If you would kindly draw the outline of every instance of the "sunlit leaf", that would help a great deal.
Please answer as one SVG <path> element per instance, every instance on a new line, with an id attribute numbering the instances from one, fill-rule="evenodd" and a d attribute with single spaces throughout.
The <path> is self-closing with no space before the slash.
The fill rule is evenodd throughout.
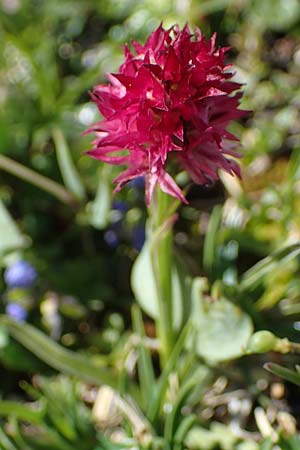
<path id="1" fill-rule="evenodd" d="M 72 159 L 69 147 L 63 134 L 59 128 L 53 128 L 53 137 L 55 145 L 56 153 L 58 162 L 63 180 L 66 187 L 76 198 L 80 200 L 84 200 L 85 196 L 85 190 L 78 172 Z"/>
<path id="2" fill-rule="evenodd" d="M 250 317 L 237 306 L 223 297 L 216 300 L 205 298 L 202 293 L 203 287 L 203 281 L 200 279 L 195 279 L 193 285 L 192 291 L 193 311 L 192 315 L 197 332 L 196 345 L 196 350 L 199 355 L 210 361 L 223 361 L 241 356 L 244 352 L 245 348 L 253 330 L 253 326 Z"/>
<path id="3" fill-rule="evenodd" d="M 150 244 L 146 241 L 142 250 L 135 262 L 132 269 L 131 282 L 132 288 L 136 299 L 144 311 L 152 318 L 157 319 L 159 314 L 158 307 L 158 299 L 156 285 L 152 267 L 150 249 Z M 189 301 L 187 293 L 188 287 L 188 280 L 182 280 L 179 268 L 174 263 L 172 274 L 173 311 L 174 324 L 174 328 L 178 330 L 181 325 L 184 314 L 185 302 L 188 303 Z"/>
<path id="4" fill-rule="evenodd" d="M 18 249 L 24 246 L 25 240 L 14 221 L 1 200 L 0 201 L 0 257 L 6 254 L 11 251 Z"/>

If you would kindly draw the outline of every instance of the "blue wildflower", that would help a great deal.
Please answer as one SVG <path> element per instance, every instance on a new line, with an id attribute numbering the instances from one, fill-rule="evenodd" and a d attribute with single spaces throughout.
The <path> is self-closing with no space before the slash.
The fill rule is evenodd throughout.
<path id="1" fill-rule="evenodd" d="M 129 186 L 136 189 L 144 189 L 145 187 L 145 177 L 143 176 L 141 176 L 134 179 L 129 182 L 128 181 L 128 186 Z"/>
<path id="2" fill-rule="evenodd" d="M 15 320 L 19 322 L 23 322 L 26 320 L 28 312 L 19 304 L 17 303 L 8 303 L 6 307 L 6 314 L 8 315 Z"/>
<path id="3" fill-rule="evenodd" d="M 120 200 L 114 200 L 112 204 L 112 209 L 120 212 L 124 214 L 126 213 L 128 209 L 128 205 L 127 202 Z"/>
<path id="4" fill-rule="evenodd" d="M 33 285 L 37 277 L 37 274 L 35 269 L 32 265 L 27 262 L 23 260 L 19 260 L 6 269 L 4 276 L 5 281 L 9 288 L 27 288 Z"/>
<path id="5" fill-rule="evenodd" d="M 141 251 L 142 248 L 144 244 L 146 236 L 145 231 L 145 226 L 143 225 L 139 225 L 134 228 L 132 236 L 132 242 L 134 247 L 137 251 Z"/>
<path id="6" fill-rule="evenodd" d="M 117 247 L 119 243 L 119 239 L 117 234 L 114 230 L 110 229 L 104 233 L 104 239 L 108 246 L 112 248 L 116 248 Z"/>

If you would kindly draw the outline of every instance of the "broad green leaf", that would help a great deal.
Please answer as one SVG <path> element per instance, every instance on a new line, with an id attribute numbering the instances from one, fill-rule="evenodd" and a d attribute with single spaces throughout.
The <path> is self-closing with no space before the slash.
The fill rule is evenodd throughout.
<path id="1" fill-rule="evenodd" d="M 152 267 L 150 249 L 150 245 L 147 240 L 142 250 L 135 262 L 133 266 L 131 278 L 131 285 L 136 299 L 142 308 L 151 318 L 156 319 L 158 318 L 158 299 L 156 285 Z M 178 330 L 180 328 L 184 314 L 185 303 L 189 303 L 188 294 L 188 281 L 182 279 L 179 269 L 174 263 L 172 273 L 173 312 L 174 324 L 174 328 Z"/>
<path id="2" fill-rule="evenodd" d="M 58 163 L 64 183 L 66 187 L 77 199 L 81 200 L 85 200 L 85 190 L 81 180 L 79 174 L 71 157 L 70 150 L 67 143 L 65 138 L 62 132 L 59 128 L 54 128 L 52 132 L 55 145 L 56 152 Z"/>
<path id="3" fill-rule="evenodd" d="M 253 330 L 253 326 L 250 317 L 237 306 L 224 298 L 221 298 L 217 300 L 207 299 L 202 295 L 203 287 L 203 279 L 196 278 L 193 283 L 192 291 L 193 313 L 194 326 L 197 333 L 196 342 L 196 350 L 199 355 L 210 361 L 214 362 L 227 360 L 241 356 L 243 354 Z"/>
<path id="4" fill-rule="evenodd" d="M 4 205 L 0 199 L 0 257 L 1 257 L 11 251 L 13 251 L 22 247 L 25 245 L 25 240 L 14 221 Z"/>

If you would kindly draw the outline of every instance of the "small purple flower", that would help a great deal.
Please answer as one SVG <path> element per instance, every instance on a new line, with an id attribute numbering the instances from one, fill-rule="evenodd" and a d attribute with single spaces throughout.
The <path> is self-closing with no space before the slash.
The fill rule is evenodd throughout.
<path id="1" fill-rule="evenodd" d="M 134 228 L 132 236 L 132 242 L 134 247 L 137 251 L 141 251 L 142 248 L 144 244 L 146 236 L 145 233 L 145 227 L 142 225 L 138 225 L 138 226 Z"/>
<path id="2" fill-rule="evenodd" d="M 125 214 L 127 212 L 128 208 L 128 206 L 126 202 L 121 200 L 114 200 L 112 204 L 112 209 L 121 212 L 123 214 Z"/>
<path id="3" fill-rule="evenodd" d="M 6 283 L 9 288 L 27 288 L 33 285 L 36 279 L 37 275 L 35 268 L 27 262 L 23 260 L 19 260 L 6 269 L 4 277 Z"/>
<path id="4" fill-rule="evenodd" d="M 26 320 L 27 316 L 27 312 L 20 304 L 16 303 L 8 303 L 6 307 L 6 314 L 8 315 L 15 320 L 19 322 L 23 322 Z"/>
<path id="5" fill-rule="evenodd" d="M 112 248 L 116 248 L 117 247 L 119 243 L 119 239 L 117 234 L 114 230 L 110 229 L 104 233 L 104 239 L 108 246 Z"/>
<path id="6" fill-rule="evenodd" d="M 128 183 L 128 187 L 129 186 L 135 189 L 144 189 L 145 187 L 145 178 L 143 175 L 132 180 Z"/>

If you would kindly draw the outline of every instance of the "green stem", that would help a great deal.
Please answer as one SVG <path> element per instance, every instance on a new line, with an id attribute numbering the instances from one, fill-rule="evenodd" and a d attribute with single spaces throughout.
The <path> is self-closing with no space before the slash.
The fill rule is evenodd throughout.
<path id="1" fill-rule="evenodd" d="M 164 366 L 173 348 L 175 337 L 173 327 L 172 289 L 172 270 L 173 248 L 173 235 L 171 226 L 163 227 L 170 218 L 170 214 L 169 209 L 172 199 L 171 197 L 164 193 L 159 189 L 157 189 L 155 199 L 151 210 L 152 226 L 152 235 L 160 228 L 161 232 L 153 244 L 152 253 L 152 260 L 156 283 L 159 303 L 158 307 L 159 311 L 159 316 L 157 320 L 157 329 L 160 341 L 160 351 L 161 363 Z"/>
<path id="2" fill-rule="evenodd" d="M 0 155 L 0 169 L 2 169 L 48 192 L 57 198 L 64 203 L 71 206 L 75 206 L 77 202 L 73 195 L 68 192 L 65 188 L 58 183 L 42 175 L 7 157 L 3 155 Z"/>

